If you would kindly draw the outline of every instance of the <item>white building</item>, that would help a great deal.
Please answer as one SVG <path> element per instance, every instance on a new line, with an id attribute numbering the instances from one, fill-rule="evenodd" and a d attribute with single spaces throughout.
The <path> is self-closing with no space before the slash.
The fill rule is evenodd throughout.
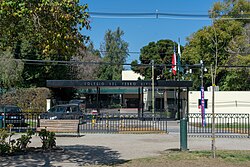
<path id="1" fill-rule="evenodd" d="M 139 78 L 143 80 L 145 78 L 139 74 L 134 72 L 135 71 L 129 70 L 125 70 L 123 71 L 122 72 L 122 80 L 138 80 Z"/>
<path id="2" fill-rule="evenodd" d="M 215 91 L 215 113 L 242 113 L 249 113 L 250 115 L 250 91 Z M 201 98 L 201 92 L 199 91 L 189 91 L 189 113 L 198 113 L 200 112 L 199 105 L 199 101 Z M 212 113 L 212 92 L 206 91 L 204 92 L 205 102 L 205 113 Z"/>

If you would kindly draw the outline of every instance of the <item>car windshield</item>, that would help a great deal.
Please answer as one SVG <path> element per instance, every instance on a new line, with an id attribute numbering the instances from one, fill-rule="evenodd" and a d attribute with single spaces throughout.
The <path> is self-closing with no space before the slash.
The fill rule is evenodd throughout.
<path id="1" fill-rule="evenodd" d="M 66 109 L 66 107 L 64 106 L 56 106 L 52 107 L 50 110 L 49 108 L 49 112 L 56 113 L 60 112 L 64 112 Z"/>
<path id="2" fill-rule="evenodd" d="M 61 112 L 66 112 L 64 111 L 68 108 L 64 106 L 60 106 L 58 107 L 57 108 L 56 112 L 63 113 Z"/>
<path id="3" fill-rule="evenodd" d="M 75 100 L 70 100 L 69 103 L 73 103 L 77 104 L 81 103 L 85 103 L 85 101 L 84 100 L 80 100 L 74 99 Z"/>

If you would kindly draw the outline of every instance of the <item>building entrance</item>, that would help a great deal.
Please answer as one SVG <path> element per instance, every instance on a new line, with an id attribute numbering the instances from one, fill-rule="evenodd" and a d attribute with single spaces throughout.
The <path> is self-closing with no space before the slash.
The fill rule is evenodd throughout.
<path id="1" fill-rule="evenodd" d="M 188 88 L 192 86 L 192 81 L 168 81 L 158 80 L 154 82 L 155 89 L 152 91 L 152 81 L 136 80 L 138 81 L 90 81 L 68 80 L 47 80 L 47 87 L 54 88 L 75 88 L 85 98 L 86 104 L 86 112 L 88 116 L 86 123 L 82 128 L 89 131 L 95 130 L 100 131 L 106 131 L 113 128 L 112 132 L 118 132 L 122 130 L 147 130 L 152 128 L 154 122 L 149 121 L 166 121 L 170 119 L 180 119 L 181 117 L 185 117 L 188 112 Z M 158 123 L 161 127 L 156 129 L 167 131 L 166 123 Z M 97 113 L 96 115 L 91 115 L 92 112 Z M 155 107 L 153 109 L 153 102 Z"/>

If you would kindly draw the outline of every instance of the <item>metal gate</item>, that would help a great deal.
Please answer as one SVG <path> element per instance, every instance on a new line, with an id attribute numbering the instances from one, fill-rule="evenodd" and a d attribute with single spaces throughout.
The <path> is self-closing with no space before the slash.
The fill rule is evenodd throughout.
<path id="1" fill-rule="evenodd" d="M 167 131 L 167 118 L 159 114 L 151 114 L 153 113 L 144 114 L 143 117 L 139 117 L 138 114 L 119 114 L 121 113 L 109 114 L 102 113 L 99 115 L 87 115 L 85 119 L 83 121 L 79 128 L 80 133 L 166 133 Z"/>

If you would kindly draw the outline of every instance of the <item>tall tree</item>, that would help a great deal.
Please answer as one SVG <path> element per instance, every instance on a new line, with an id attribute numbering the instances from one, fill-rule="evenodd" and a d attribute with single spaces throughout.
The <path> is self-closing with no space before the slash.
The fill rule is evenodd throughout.
<path id="1" fill-rule="evenodd" d="M 80 5 L 78 0 L 17 0 L 0 0 L 0 48 L 5 49 L 11 47 L 16 59 L 30 59 L 63 60 L 70 60 L 72 55 L 76 54 L 78 49 L 87 38 L 79 33 L 79 29 L 85 28 L 89 28 L 88 14 L 86 11 L 88 5 Z M 68 71 L 67 67 L 57 66 L 31 66 L 25 64 L 24 75 L 23 74 L 24 80 L 28 86 L 32 83 L 37 86 L 44 86 L 45 80 L 51 78 L 60 79 L 64 77 L 65 71 Z"/>
<path id="2" fill-rule="evenodd" d="M 230 19 L 226 20 L 223 18 L 234 17 L 239 17 L 243 10 L 245 14 L 250 12 L 249 4 L 244 0 L 238 0 L 236 1 L 228 1 L 220 2 L 215 4 L 210 12 L 212 18 L 216 18 L 212 25 L 203 28 L 193 34 L 188 38 L 188 42 L 186 46 L 183 54 L 183 58 L 190 64 L 199 63 L 200 60 L 203 60 L 206 65 L 212 64 L 217 66 L 228 65 L 244 65 L 242 64 L 235 64 L 235 62 L 241 63 L 237 61 L 240 55 L 249 48 L 249 39 L 246 35 L 246 29 L 248 24 L 246 20 L 236 19 L 238 20 Z M 236 72 L 229 71 L 225 69 L 219 68 L 216 72 L 217 77 L 215 82 L 220 86 L 222 90 L 239 90 L 240 85 L 236 87 L 231 84 L 232 87 L 226 84 L 229 79 L 231 74 L 234 79 Z M 195 89 L 199 88 L 200 82 L 199 75 L 200 71 L 196 71 L 197 75 L 193 75 L 192 77 L 194 81 Z M 205 87 L 211 85 L 211 77 L 210 72 L 205 75 Z M 239 85 L 244 82 L 236 79 L 235 84 L 237 81 Z M 244 56 L 250 56 L 245 54 L 244 54 Z"/>
<path id="3" fill-rule="evenodd" d="M 250 10 L 250 4 L 248 0 L 225 0 L 223 1 L 217 2 L 213 5 L 211 10 L 209 11 L 212 18 L 216 18 L 220 17 L 227 18 L 249 18 Z M 241 22 L 248 23 L 250 22 L 246 19 L 247 20 L 242 19 Z"/>
<path id="4" fill-rule="evenodd" d="M 77 55 L 72 57 L 72 61 L 76 61 L 76 63 L 72 65 L 71 72 L 72 77 L 73 75 L 73 79 L 84 80 L 90 80 L 97 79 L 98 76 L 99 64 L 101 60 L 100 53 L 99 51 L 94 49 L 93 43 L 90 43 L 86 49 L 80 49 L 78 54 Z M 77 63 L 78 62 L 80 63 Z"/>
<path id="5" fill-rule="evenodd" d="M 123 40 L 122 37 L 124 33 L 118 26 L 117 30 L 113 31 L 109 30 L 107 31 L 104 38 L 104 42 L 101 46 L 102 53 L 103 55 L 102 60 L 104 64 L 100 67 L 99 79 L 108 80 L 121 80 L 121 76 L 123 68 L 123 65 L 126 61 L 127 56 L 128 58 L 128 43 Z"/>
<path id="6" fill-rule="evenodd" d="M 139 59 L 142 64 L 149 64 L 149 66 L 138 66 L 138 61 L 136 60 L 132 62 L 132 70 L 140 74 L 146 78 L 144 79 L 150 79 L 152 75 L 151 76 L 152 71 L 150 66 L 151 60 L 154 60 L 155 65 L 156 64 L 162 64 L 162 65 L 166 64 L 170 65 L 171 64 L 172 56 L 174 52 L 174 47 L 175 45 L 177 50 L 177 43 L 171 40 L 166 39 L 168 40 L 160 40 L 156 42 L 151 42 L 147 45 L 142 48 L 141 49 L 141 53 Z M 163 66 L 159 67 L 155 67 L 155 78 L 165 79 L 170 77 L 171 73 L 169 72 L 170 68 L 168 67 Z M 183 47 L 180 48 L 183 49 Z"/>

